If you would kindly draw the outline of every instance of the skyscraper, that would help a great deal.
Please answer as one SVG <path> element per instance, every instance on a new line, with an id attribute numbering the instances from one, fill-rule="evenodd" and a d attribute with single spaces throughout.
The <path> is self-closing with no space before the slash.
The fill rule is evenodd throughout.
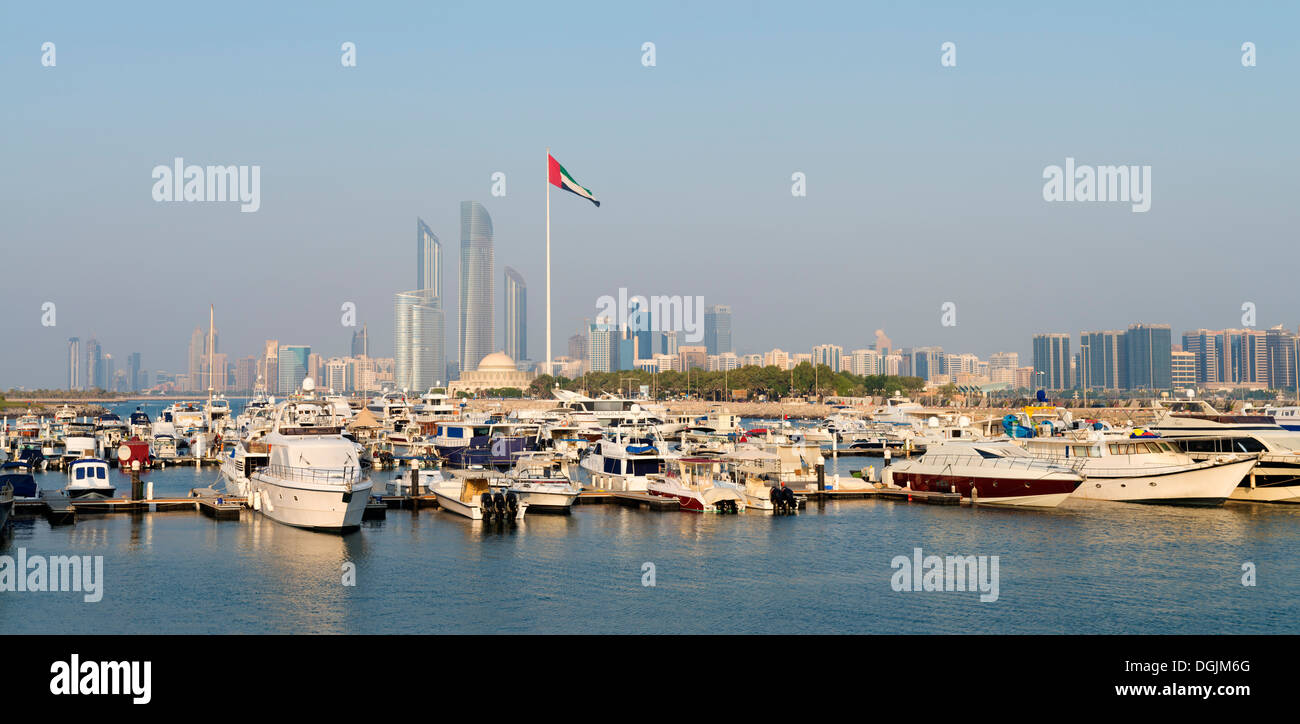
<path id="1" fill-rule="evenodd" d="M 442 305 L 442 289 L 441 244 L 438 238 L 422 220 L 417 217 L 417 271 L 416 290 L 426 290 L 440 308 Z"/>
<path id="2" fill-rule="evenodd" d="M 710 355 L 715 355 L 734 351 L 732 340 L 731 319 L 731 309 L 729 305 L 715 305 L 707 308 L 704 317 L 704 329 L 705 345 Z"/>
<path id="3" fill-rule="evenodd" d="M 1171 329 L 1169 325 L 1150 325 L 1139 323 L 1130 326 L 1124 335 L 1127 373 L 1127 389 L 1136 390 L 1153 390 L 1170 389 L 1172 385 L 1171 375 L 1172 367 L 1171 355 L 1172 351 Z"/>
<path id="4" fill-rule="evenodd" d="M 445 344 L 445 314 L 427 289 L 396 293 L 394 305 L 395 314 L 394 335 L 395 344 L 394 365 L 394 380 L 398 389 L 422 392 L 430 387 L 447 384 Z"/>
<path id="5" fill-rule="evenodd" d="M 506 354 L 516 361 L 527 359 L 527 286 L 521 274 L 510 266 L 506 266 L 504 270 L 505 281 L 504 290 L 505 325 L 504 333 L 505 337 L 503 346 Z"/>
<path id="6" fill-rule="evenodd" d="M 1127 349 L 1124 331 L 1111 331 L 1080 332 L 1080 364 L 1078 384 L 1092 390 L 1115 390 L 1128 389 Z"/>
<path id="7" fill-rule="evenodd" d="M 141 377 L 142 368 L 141 365 L 141 354 L 138 352 L 133 352 L 128 356 L 127 369 L 127 379 L 128 391 L 135 392 L 143 389 L 143 381 Z"/>
<path id="8" fill-rule="evenodd" d="M 354 331 L 352 336 L 351 347 L 351 355 L 354 357 L 369 356 L 368 335 L 367 327 L 364 323 L 360 331 Z"/>
<path id="9" fill-rule="evenodd" d="M 85 389 L 107 389 L 107 382 L 104 375 L 103 355 L 101 346 L 95 338 L 91 337 L 86 343 L 85 360 L 83 371 L 85 382 Z"/>
<path id="10" fill-rule="evenodd" d="M 1070 372 L 1070 334 L 1039 334 L 1033 336 L 1033 361 L 1034 373 L 1033 386 L 1053 390 L 1064 390 L 1072 387 Z"/>
<path id="11" fill-rule="evenodd" d="M 588 345 L 587 370 L 594 372 L 608 372 L 613 371 L 613 356 L 616 351 L 617 335 L 615 328 L 614 320 L 609 317 L 602 316 L 597 318 L 595 323 L 590 326 L 588 337 Z"/>
<path id="12" fill-rule="evenodd" d="M 68 340 L 68 390 L 78 390 L 83 389 L 84 382 L 82 376 L 81 353 L 80 337 L 70 337 Z"/>
<path id="13" fill-rule="evenodd" d="M 298 390 L 307 375 L 311 350 L 310 346 L 294 345 L 280 346 L 277 353 L 278 361 L 278 386 L 279 394 L 286 395 L 293 393 Z"/>
<path id="14" fill-rule="evenodd" d="M 461 244 L 459 284 L 459 368 L 461 373 L 475 370 L 480 360 L 494 350 L 494 256 L 493 229 L 490 216 L 479 202 L 465 201 L 461 203 Z"/>

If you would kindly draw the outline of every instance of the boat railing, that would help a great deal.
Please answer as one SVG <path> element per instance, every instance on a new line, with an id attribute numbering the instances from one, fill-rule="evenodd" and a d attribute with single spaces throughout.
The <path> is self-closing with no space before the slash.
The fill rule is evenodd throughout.
<path id="1" fill-rule="evenodd" d="M 365 470 L 360 467 L 328 468 L 311 468 L 271 464 L 259 468 L 259 472 L 281 479 L 328 485 L 341 485 L 350 491 L 353 485 L 365 479 Z"/>
<path id="2" fill-rule="evenodd" d="M 942 467 L 955 466 L 995 469 L 1036 469 L 1048 472 L 1055 470 L 1068 469 L 1079 473 L 1081 464 L 1071 461 L 1055 460 L 1033 456 L 987 457 L 976 454 L 961 455 L 955 454 L 927 454 L 917 460 L 928 466 L 938 466 Z"/>

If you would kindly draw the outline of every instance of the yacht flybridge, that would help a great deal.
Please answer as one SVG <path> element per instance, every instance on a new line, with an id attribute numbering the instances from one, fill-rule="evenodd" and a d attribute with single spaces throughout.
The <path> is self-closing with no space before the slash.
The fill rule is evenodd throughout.
<path id="1" fill-rule="evenodd" d="M 289 525 L 323 531 L 345 532 L 359 527 L 372 486 L 367 469 L 361 465 L 357 445 L 342 435 L 343 422 L 334 407 L 314 393 L 314 381 L 308 377 L 302 384 L 302 394 L 280 403 L 277 407 L 269 429 L 261 439 L 267 449 L 265 465 L 254 470 L 248 476 L 249 493 L 255 508 L 275 521 Z"/>

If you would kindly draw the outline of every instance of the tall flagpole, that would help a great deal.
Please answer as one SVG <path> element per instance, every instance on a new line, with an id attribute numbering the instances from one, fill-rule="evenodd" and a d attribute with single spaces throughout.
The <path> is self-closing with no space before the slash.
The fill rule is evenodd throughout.
<path id="1" fill-rule="evenodd" d="M 548 146 L 547 150 L 546 207 L 546 373 L 553 376 L 552 357 L 551 302 L 550 225 L 550 215 L 549 192 L 550 184 L 549 177 L 550 155 Z"/>

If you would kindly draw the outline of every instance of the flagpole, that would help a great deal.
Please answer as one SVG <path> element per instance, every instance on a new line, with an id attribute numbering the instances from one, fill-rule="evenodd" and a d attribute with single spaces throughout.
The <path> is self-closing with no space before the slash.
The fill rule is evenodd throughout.
<path id="1" fill-rule="evenodd" d="M 551 276 L 550 253 L 551 248 L 550 237 L 550 215 L 549 192 L 550 184 L 549 177 L 550 155 L 548 146 L 547 148 L 546 207 L 546 373 L 553 376 L 552 358 L 551 301 Z"/>

